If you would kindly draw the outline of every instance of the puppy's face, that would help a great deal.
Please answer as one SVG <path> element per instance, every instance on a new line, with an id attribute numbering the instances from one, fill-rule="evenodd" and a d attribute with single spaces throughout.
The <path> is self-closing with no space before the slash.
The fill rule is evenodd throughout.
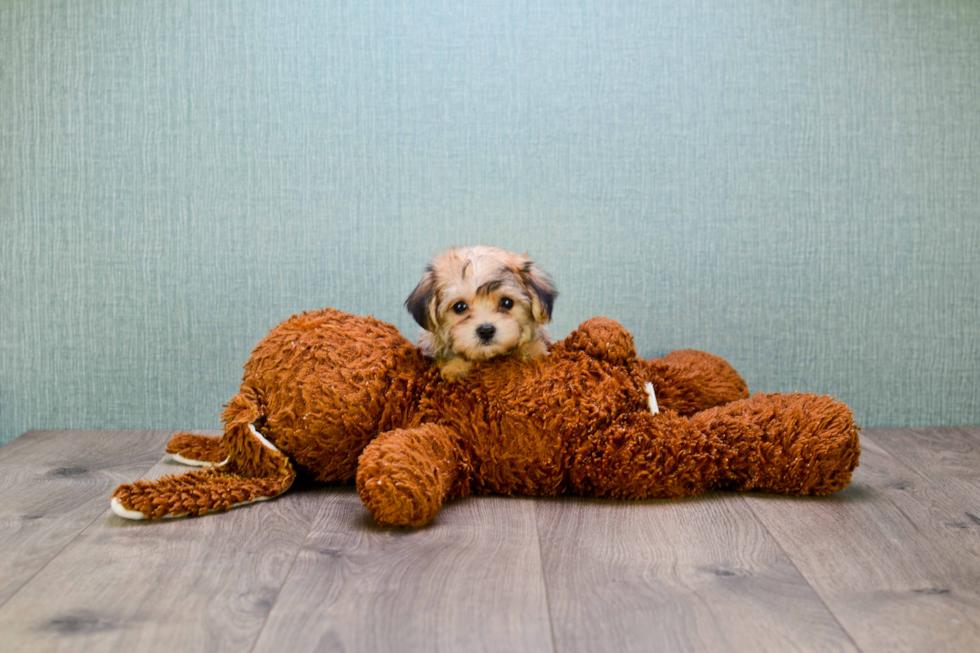
<path id="1" fill-rule="evenodd" d="M 557 294 L 549 278 L 528 258 L 491 247 L 479 246 L 471 248 L 451 250 L 433 260 L 419 284 L 406 302 L 406 306 L 421 326 L 432 333 L 433 354 L 440 359 L 461 356 L 474 362 L 509 353 L 534 339 L 538 326 L 550 322 L 551 310 Z"/>

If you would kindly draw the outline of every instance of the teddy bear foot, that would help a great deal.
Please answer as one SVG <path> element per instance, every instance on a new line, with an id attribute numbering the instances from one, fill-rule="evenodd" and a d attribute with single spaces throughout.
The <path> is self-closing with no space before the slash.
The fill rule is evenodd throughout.
<path id="1" fill-rule="evenodd" d="M 220 467 L 227 463 L 228 458 L 222 450 L 219 437 L 206 436 L 188 433 L 179 433 L 172 437 L 166 448 L 166 452 L 172 455 L 174 461 L 190 466 L 199 467 Z"/>
<path id="2" fill-rule="evenodd" d="M 275 497 L 285 491 L 291 483 L 292 478 L 246 478 L 233 474 L 224 474 L 208 469 L 177 476 L 165 476 L 156 481 L 141 481 L 119 486 L 113 494 L 110 505 L 114 514 L 130 520 L 139 520 L 202 515 L 211 512 L 222 511 Z"/>

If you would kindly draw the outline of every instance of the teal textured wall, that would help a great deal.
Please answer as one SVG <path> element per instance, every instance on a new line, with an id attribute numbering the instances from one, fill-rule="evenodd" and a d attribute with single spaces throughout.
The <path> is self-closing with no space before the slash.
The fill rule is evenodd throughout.
<path id="1" fill-rule="evenodd" d="M 211 428 L 236 388 L 249 351 L 271 326 L 294 313 L 327 305 L 393 322 L 413 339 L 418 331 L 401 305 L 430 256 L 448 246 L 481 242 L 532 253 L 561 289 L 553 332 L 561 337 L 589 316 L 608 315 L 628 326 L 644 356 L 690 346 L 725 355 L 756 391 L 819 391 L 848 401 L 864 426 L 980 423 L 980 4 L 971 0 L 798 2 L 766 0 L 381 3 L 374 1 L 49 0 L 0 2 L 0 443 L 29 428 Z"/>

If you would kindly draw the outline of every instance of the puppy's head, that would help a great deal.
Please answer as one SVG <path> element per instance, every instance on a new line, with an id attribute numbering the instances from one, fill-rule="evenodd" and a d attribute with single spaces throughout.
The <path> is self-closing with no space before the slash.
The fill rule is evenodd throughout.
<path id="1" fill-rule="evenodd" d="M 557 293 L 550 279 L 529 258 L 487 246 L 478 246 L 473 248 L 452 249 L 434 259 L 427 268 L 421 281 L 406 301 L 406 306 L 420 326 L 432 333 L 432 355 L 438 358 L 462 357 L 475 361 L 509 353 L 533 339 L 539 326 L 549 322 Z"/>

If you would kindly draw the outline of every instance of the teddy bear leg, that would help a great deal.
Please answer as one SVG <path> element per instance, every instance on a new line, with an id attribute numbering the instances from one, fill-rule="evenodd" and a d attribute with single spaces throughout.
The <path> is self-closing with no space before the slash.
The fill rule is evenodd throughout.
<path id="1" fill-rule="evenodd" d="M 674 498 L 695 495 L 715 485 L 725 471 L 723 451 L 725 446 L 709 434 L 700 431 L 686 418 L 672 411 L 657 414 L 635 413 L 620 416 L 611 427 L 587 435 L 573 453 L 568 476 L 570 490 L 579 495 L 618 499 Z"/>
<path id="2" fill-rule="evenodd" d="M 720 357 L 704 352 L 693 350 L 679 350 L 659 359 L 639 360 L 640 365 L 644 368 L 646 378 L 653 384 L 660 410 L 674 410 L 683 416 L 690 416 L 700 411 L 749 397 L 746 383 L 730 364 Z"/>
<path id="3" fill-rule="evenodd" d="M 165 476 L 155 481 L 139 481 L 119 486 L 112 495 L 111 506 L 114 513 L 128 519 L 150 519 L 189 515 L 201 515 L 271 498 L 280 494 L 290 487 L 296 475 L 290 460 L 257 431 L 252 423 L 244 421 L 246 412 L 226 412 L 226 427 L 220 443 L 226 459 L 208 469 L 190 472 L 179 476 Z M 238 395 L 229 406 L 234 407 L 242 395 Z"/>
<path id="4" fill-rule="evenodd" d="M 167 475 L 155 481 L 140 481 L 119 486 L 112 495 L 111 508 L 116 515 L 132 520 L 153 519 L 186 516 L 198 516 L 273 498 L 287 489 L 292 479 L 274 478 L 247 478 L 233 474 L 221 473 L 213 469 L 202 469 L 179 475 Z"/>
<path id="5" fill-rule="evenodd" d="M 727 447 L 726 466 L 721 485 L 741 490 L 756 490 L 797 495 L 821 495 L 837 491 L 847 486 L 860 454 L 858 430 L 849 407 L 829 397 L 810 394 L 760 394 L 700 413 L 690 420 L 698 429 Z"/>
<path id="6" fill-rule="evenodd" d="M 446 499 L 461 496 L 468 493 L 464 456 L 460 447 L 458 433 L 447 427 L 428 424 L 417 428 L 393 430 L 380 435 L 369 444 L 360 456 L 356 478 L 357 489 L 362 501 L 380 525 L 423 526 L 432 519 Z"/>
<path id="7" fill-rule="evenodd" d="M 187 433 L 179 433 L 172 437 L 166 448 L 166 452 L 172 455 L 175 461 L 189 466 L 202 467 L 220 466 L 227 458 L 221 446 L 221 437 L 206 436 Z"/>

